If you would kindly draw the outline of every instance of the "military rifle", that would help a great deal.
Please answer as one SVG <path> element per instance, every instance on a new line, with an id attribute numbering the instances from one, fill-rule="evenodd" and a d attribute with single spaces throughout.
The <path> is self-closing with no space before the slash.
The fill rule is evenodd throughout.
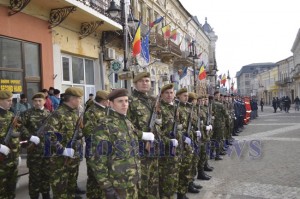
<path id="1" fill-rule="evenodd" d="M 19 117 L 20 113 L 20 111 L 18 111 L 14 117 L 10 124 L 4 140 L 3 144 L 7 146 L 8 147 L 9 147 L 11 138 L 15 127 L 17 125 L 17 121 Z M 4 154 L 0 153 L 0 162 L 1 162 L 6 158 Z"/>
<path id="2" fill-rule="evenodd" d="M 201 106 L 200 102 L 198 106 L 198 110 L 197 125 L 197 131 L 201 131 L 201 119 L 200 114 L 201 110 Z M 197 136 L 197 141 L 200 142 L 200 138 L 199 140 Z"/>
<path id="3" fill-rule="evenodd" d="M 43 136 L 45 125 L 46 127 L 47 122 L 51 116 L 56 112 L 54 111 L 46 117 L 41 123 L 41 125 L 37 131 L 36 132 L 36 136 L 40 138 L 41 137 Z M 31 142 L 27 148 L 27 151 L 33 151 L 36 146 L 35 143 Z"/>
<path id="4" fill-rule="evenodd" d="M 172 130 L 170 133 L 170 138 L 172 139 L 176 139 L 177 135 L 177 128 L 178 124 L 177 119 L 177 113 L 179 106 L 179 100 L 177 99 L 175 99 L 174 104 L 174 118 Z M 176 147 L 172 145 L 171 152 L 170 154 L 173 156 L 177 155 L 176 154 Z"/>
<path id="5" fill-rule="evenodd" d="M 150 118 L 148 127 L 149 131 L 153 133 L 155 129 L 154 130 L 155 123 L 157 116 L 159 104 L 160 99 L 161 95 L 161 93 L 160 91 L 158 95 L 157 95 L 155 103 L 153 109 L 152 108 L 151 118 Z M 148 152 L 150 152 L 150 151 L 154 146 L 154 142 L 152 141 L 147 141 L 146 143 L 146 147 L 145 147 Z"/>

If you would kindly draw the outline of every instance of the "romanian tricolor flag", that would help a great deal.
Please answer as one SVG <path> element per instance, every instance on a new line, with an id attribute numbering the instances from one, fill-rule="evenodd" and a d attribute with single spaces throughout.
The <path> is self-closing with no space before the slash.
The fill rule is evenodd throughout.
<path id="1" fill-rule="evenodd" d="M 165 39 L 169 39 L 170 37 L 170 29 L 171 29 L 169 24 L 165 26 L 162 28 L 163 35 Z"/>
<path id="2" fill-rule="evenodd" d="M 205 65 L 202 65 L 199 72 L 198 79 L 201 80 L 205 79 L 206 77 L 206 72 L 204 66 Z"/>
<path id="3" fill-rule="evenodd" d="M 135 35 L 132 45 L 132 53 L 133 57 L 135 57 L 139 54 L 141 53 L 141 33 L 140 22 L 139 22 Z"/>
<path id="4" fill-rule="evenodd" d="M 226 82 L 226 77 L 225 73 L 224 73 L 221 80 L 221 85 L 222 83 L 224 87 Z"/>
<path id="5" fill-rule="evenodd" d="M 171 31 L 170 34 L 170 39 L 174 40 L 175 41 L 177 37 L 177 29 L 175 29 Z"/>

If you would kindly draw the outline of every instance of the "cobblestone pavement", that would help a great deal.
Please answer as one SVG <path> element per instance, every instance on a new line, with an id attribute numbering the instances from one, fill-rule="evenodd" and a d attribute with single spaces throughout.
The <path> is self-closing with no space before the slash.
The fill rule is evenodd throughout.
<path id="1" fill-rule="evenodd" d="M 215 167 L 215 170 L 209 174 L 214 177 L 208 181 L 196 181 L 204 187 L 199 194 L 190 194 L 187 196 L 191 199 L 201 198 L 206 199 L 260 199 L 264 198 L 277 199 L 300 199 L 300 131 L 300 112 L 296 112 L 292 109 L 289 113 L 281 112 L 273 113 L 272 107 L 265 107 L 264 113 L 259 112 L 259 117 L 246 125 L 244 131 L 238 136 L 234 138 L 238 140 L 240 148 L 237 144 L 231 148 L 231 155 L 226 155 L 222 161 L 215 161 L 211 160 L 210 164 Z M 253 144 L 259 148 L 260 150 L 256 149 Z"/>
<path id="2" fill-rule="evenodd" d="M 202 181 L 196 180 L 196 183 L 202 184 L 203 188 L 199 194 L 187 194 L 190 199 L 270 199 L 300 199 L 300 112 L 295 112 L 293 108 L 289 113 L 280 112 L 274 113 L 272 107 L 265 107 L 263 113 L 259 112 L 259 117 L 246 125 L 244 130 L 239 136 L 235 137 L 237 141 L 230 149 L 230 155 L 226 155 L 222 161 L 218 161 L 210 160 L 210 165 L 215 167 L 215 171 L 208 173 L 213 178 L 208 181 Z M 17 199 L 25 199 L 29 198 L 27 189 L 28 179 L 27 175 L 20 178 L 17 194 Z M 85 162 L 82 162 L 80 169 L 79 186 L 84 188 L 86 183 L 86 173 Z M 26 164 L 24 160 L 22 164 Z"/>

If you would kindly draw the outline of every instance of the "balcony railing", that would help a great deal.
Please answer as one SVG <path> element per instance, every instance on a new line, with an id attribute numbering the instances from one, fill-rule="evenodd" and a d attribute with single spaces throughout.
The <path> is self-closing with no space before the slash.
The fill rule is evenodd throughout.
<path id="1" fill-rule="evenodd" d="M 162 35 L 157 33 L 151 33 L 150 36 L 150 48 L 154 49 L 152 48 L 161 49 L 159 50 L 164 49 L 166 48 L 166 43 Z"/>
<path id="2" fill-rule="evenodd" d="M 101 14 L 104 15 L 117 22 L 120 23 L 120 19 L 118 18 L 112 18 L 106 11 L 110 5 L 110 2 L 113 0 L 76 0 L 91 8 L 95 10 Z"/>

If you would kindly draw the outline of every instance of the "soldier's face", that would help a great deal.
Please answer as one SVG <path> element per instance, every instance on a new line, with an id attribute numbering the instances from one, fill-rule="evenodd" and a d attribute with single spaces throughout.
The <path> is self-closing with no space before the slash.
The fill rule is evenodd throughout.
<path id="1" fill-rule="evenodd" d="M 150 89 L 151 83 L 150 78 L 146 77 L 143 78 L 136 82 L 135 86 L 138 91 L 143 92 L 144 92 L 144 93 L 149 91 Z"/>
<path id="2" fill-rule="evenodd" d="M 128 96 L 122 96 L 124 97 L 119 97 L 115 99 L 109 103 L 111 108 L 115 110 L 117 112 L 121 114 L 126 115 L 128 108 L 129 103 L 128 100 Z"/>
<path id="3" fill-rule="evenodd" d="M 45 101 L 43 98 L 37 98 L 33 99 L 33 104 L 34 108 L 38 109 L 42 109 L 40 108 L 44 107 Z"/>
<path id="4" fill-rule="evenodd" d="M 80 106 L 82 99 L 81 97 L 72 96 L 70 99 L 69 104 L 72 108 L 78 108 Z"/>
<path id="5" fill-rule="evenodd" d="M 173 102 L 175 94 L 174 96 L 174 90 L 172 89 L 167 89 L 169 90 L 165 90 L 161 95 L 162 101 L 163 99 L 166 103 L 170 103 Z"/>
<path id="6" fill-rule="evenodd" d="M 184 103 L 188 102 L 188 93 L 186 92 L 187 93 L 183 93 L 178 96 L 178 98 L 180 101 L 180 102 Z"/>
<path id="7" fill-rule="evenodd" d="M 109 100 L 101 100 L 101 105 L 102 105 L 106 107 L 109 105 Z"/>
<path id="8" fill-rule="evenodd" d="M 9 110 L 12 105 L 12 98 L 7 98 L 9 99 L 0 99 L 0 106 L 5 110 Z"/>
<path id="9" fill-rule="evenodd" d="M 207 97 L 204 101 L 204 105 L 208 105 L 209 99 Z"/>

